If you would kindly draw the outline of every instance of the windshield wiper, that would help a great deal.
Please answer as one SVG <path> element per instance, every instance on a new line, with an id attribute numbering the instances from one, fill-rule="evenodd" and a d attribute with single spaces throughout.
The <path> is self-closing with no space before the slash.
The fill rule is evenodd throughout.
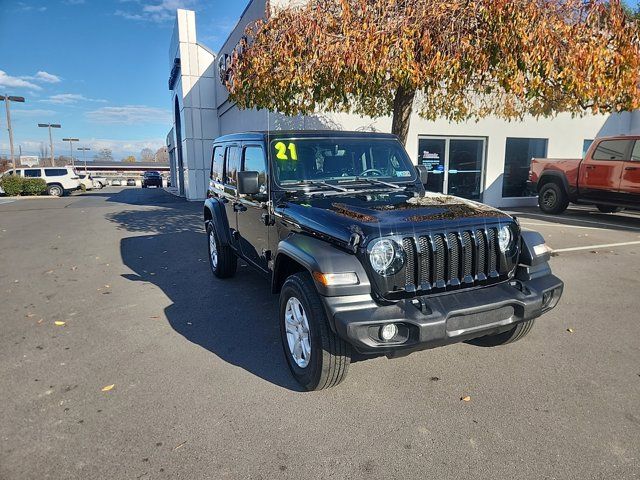
<path id="1" fill-rule="evenodd" d="M 389 187 L 398 190 L 402 190 L 404 187 L 388 182 L 382 181 L 377 179 L 366 177 L 353 177 L 355 178 L 348 180 L 351 181 L 362 181 L 368 183 L 372 185 L 381 185 Z"/>
<path id="2" fill-rule="evenodd" d="M 352 191 L 346 188 L 331 184 L 324 181 L 306 180 L 302 180 L 304 181 L 297 182 L 298 184 L 312 186 L 312 187 L 329 188 L 341 192 L 348 192 Z M 308 192 L 311 193 L 316 193 L 314 192 Z"/>

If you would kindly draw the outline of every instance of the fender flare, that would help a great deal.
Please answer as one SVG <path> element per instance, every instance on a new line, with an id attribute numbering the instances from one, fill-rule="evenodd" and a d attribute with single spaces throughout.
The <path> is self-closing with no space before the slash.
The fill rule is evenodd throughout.
<path id="1" fill-rule="evenodd" d="M 537 191 L 540 192 L 541 187 L 552 179 L 559 179 L 567 195 L 571 195 L 571 191 L 568 180 L 565 174 L 559 171 L 550 170 L 542 173 L 537 183 Z"/>
<path id="2" fill-rule="evenodd" d="M 231 238 L 228 220 L 226 215 L 226 211 L 223 203 L 218 199 L 214 198 L 210 198 L 205 201 L 203 217 L 205 222 L 209 221 L 208 216 L 213 223 L 220 242 L 223 246 L 227 246 L 231 244 Z"/>
<path id="3" fill-rule="evenodd" d="M 323 296 L 341 296 L 367 294 L 371 294 L 371 286 L 366 272 L 357 256 L 353 254 L 340 249 L 325 241 L 303 234 L 294 234 L 279 242 L 275 256 L 272 280 L 272 292 L 277 293 L 280 289 L 281 284 L 285 280 L 282 275 L 288 261 L 293 260 L 310 273 L 316 272 L 327 273 L 342 273 L 355 272 L 360 282 L 356 285 L 340 286 L 326 286 L 314 280 L 318 293 Z"/>

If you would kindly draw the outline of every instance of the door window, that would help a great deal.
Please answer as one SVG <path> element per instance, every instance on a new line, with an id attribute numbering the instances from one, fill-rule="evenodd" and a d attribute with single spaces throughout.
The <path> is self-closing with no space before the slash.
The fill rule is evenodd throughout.
<path id="1" fill-rule="evenodd" d="M 506 198 L 511 197 L 522 197 L 531 195 L 527 187 L 527 182 L 532 158 L 546 158 L 547 154 L 548 139 L 538 138 L 507 138 L 506 143 L 502 196 Z"/>
<path id="2" fill-rule="evenodd" d="M 225 153 L 225 148 L 222 146 L 216 146 L 213 151 L 211 168 L 210 177 L 214 181 L 222 183 L 223 179 L 223 172 Z"/>
<path id="3" fill-rule="evenodd" d="M 24 172 L 24 176 L 26 177 L 37 178 L 41 177 L 41 170 L 39 169 L 25 169 Z"/>
<path id="4" fill-rule="evenodd" d="M 67 170 L 65 169 L 45 169 L 44 171 L 46 176 L 52 177 L 57 176 L 63 176 L 67 174 Z M 84 178 L 82 175 L 80 178 Z"/>
<path id="5" fill-rule="evenodd" d="M 244 148 L 243 171 L 257 171 L 259 174 L 259 182 L 261 193 L 264 188 L 266 194 L 266 165 L 264 153 L 262 148 L 257 146 L 249 146 Z"/>
<path id="6" fill-rule="evenodd" d="M 237 187 L 237 172 L 239 168 L 240 158 L 240 148 L 236 146 L 231 146 L 226 148 L 225 158 L 224 179 L 224 183 L 229 186 L 233 187 Z"/>
<path id="7" fill-rule="evenodd" d="M 636 140 L 634 146 L 631 156 L 631 160 L 633 161 L 640 162 L 640 140 Z"/>
<path id="8" fill-rule="evenodd" d="M 606 140 L 599 143 L 593 155 L 593 160 L 600 160 L 619 161 L 628 160 L 628 157 L 632 141 L 630 140 Z"/>

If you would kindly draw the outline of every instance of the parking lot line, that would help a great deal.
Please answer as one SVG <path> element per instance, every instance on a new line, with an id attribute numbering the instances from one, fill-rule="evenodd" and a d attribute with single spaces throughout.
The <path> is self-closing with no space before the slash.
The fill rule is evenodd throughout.
<path id="1" fill-rule="evenodd" d="M 506 212 L 519 218 L 526 218 L 526 216 L 537 217 L 547 220 L 550 224 L 554 224 L 564 226 L 569 226 L 561 222 L 561 220 L 604 226 L 614 227 L 618 229 L 640 231 L 640 228 L 618 224 L 581 219 L 582 218 L 573 218 L 568 216 L 558 217 L 540 214 L 516 212 Z M 629 218 L 628 216 L 623 218 Z M 552 219 L 558 219 L 555 221 Z"/>
<path id="2" fill-rule="evenodd" d="M 598 249 L 607 248 L 626 246 L 635 245 L 640 245 L 640 241 L 629 241 L 631 242 L 626 242 L 606 244 L 595 245 L 576 247 L 558 249 L 554 249 L 552 253 L 557 253 L 577 251 Z"/>
<path id="3" fill-rule="evenodd" d="M 591 227 L 572 225 L 562 224 L 554 222 L 548 223 L 519 222 L 521 225 L 534 226 L 550 227 L 569 228 L 579 229 L 598 230 L 609 230 L 605 227 Z"/>

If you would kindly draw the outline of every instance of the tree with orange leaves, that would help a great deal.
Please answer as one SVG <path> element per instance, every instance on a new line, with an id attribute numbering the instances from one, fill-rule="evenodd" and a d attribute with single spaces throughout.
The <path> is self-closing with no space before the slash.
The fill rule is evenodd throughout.
<path id="1" fill-rule="evenodd" d="M 319 110 L 356 113 L 373 117 L 393 115 L 392 131 L 405 142 L 412 110 L 427 119 L 443 118 L 456 122 L 493 116 L 509 120 L 522 118 L 526 115 L 549 117 L 561 112 L 582 113 L 609 113 L 640 108 L 640 31 L 638 23 L 628 16 L 618 0 L 406 0 L 310 0 L 270 12 L 266 18 L 248 26 L 245 37 L 232 56 L 225 81 L 232 98 L 240 108 L 266 108 L 290 115 L 314 113 Z"/>

